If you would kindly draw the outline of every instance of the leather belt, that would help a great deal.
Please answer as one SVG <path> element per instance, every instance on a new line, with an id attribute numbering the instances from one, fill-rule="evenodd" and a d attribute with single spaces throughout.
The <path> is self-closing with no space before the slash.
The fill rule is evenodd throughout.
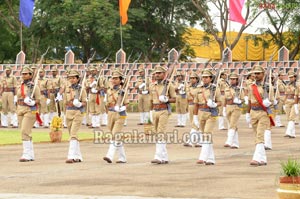
<path id="1" fill-rule="evenodd" d="M 234 99 L 226 99 L 226 105 L 234 105 L 233 100 Z"/>
<path id="2" fill-rule="evenodd" d="M 168 108 L 167 104 L 163 103 L 159 104 L 153 104 L 153 109 L 156 111 L 167 110 Z"/>
<path id="3" fill-rule="evenodd" d="M 3 88 L 3 92 L 14 92 L 14 88 Z"/>
<path id="4" fill-rule="evenodd" d="M 188 100 L 188 104 L 190 105 L 194 105 L 194 104 L 193 100 Z"/>
<path id="5" fill-rule="evenodd" d="M 25 102 L 24 104 L 24 99 L 18 99 L 17 104 L 21 106 L 28 106 Z"/>
<path id="6" fill-rule="evenodd" d="M 286 97 L 288 99 L 294 99 L 294 94 L 287 94 Z"/>
<path id="7" fill-rule="evenodd" d="M 74 106 L 68 106 L 67 105 L 66 110 L 80 110 L 82 109 Z"/>
<path id="8" fill-rule="evenodd" d="M 198 109 L 209 109 L 209 107 L 205 104 L 198 104 Z"/>

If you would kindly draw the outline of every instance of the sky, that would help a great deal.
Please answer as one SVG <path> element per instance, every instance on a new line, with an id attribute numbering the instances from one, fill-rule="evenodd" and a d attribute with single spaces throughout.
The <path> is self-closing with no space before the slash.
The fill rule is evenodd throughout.
<path id="1" fill-rule="evenodd" d="M 272 26 L 268 26 L 268 20 L 266 14 L 263 12 L 244 32 L 244 33 L 259 34 L 260 34 L 260 29 L 264 29 L 269 28 L 272 30 Z M 220 28 L 219 18 L 218 15 L 219 15 L 218 11 L 214 11 L 215 9 L 213 5 L 211 5 L 207 4 L 211 7 L 211 11 L 210 15 L 213 16 L 214 16 L 214 21 L 217 25 L 218 28 Z M 241 24 L 236 22 L 230 21 L 230 27 L 231 31 L 236 31 L 236 32 L 240 29 L 241 25 Z M 245 16 L 246 12 L 245 5 L 242 11 L 242 15 Z M 199 26 L 194 27 L 201 30 L 204 30 Z"/>

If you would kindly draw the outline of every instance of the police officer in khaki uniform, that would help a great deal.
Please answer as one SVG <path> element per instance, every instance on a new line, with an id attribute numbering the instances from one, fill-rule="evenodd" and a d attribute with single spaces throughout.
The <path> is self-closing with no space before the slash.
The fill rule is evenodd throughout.
<path id="1" fill-rule="evenodd" d="M 290 71 L 289 70 L 288 75 L 290 81 L 289 83 L 285 88 L 284 108 L 284 109 L 286 113 L 286 117 L 288 122 L 287 128 L 285 133 L 285 137 L 294 138 L 296 137 L 295 130 L 295 122 L 299 113 L 298 105 L 298 101 L 299 89 L 296 85 L 296 79 L 297 75 L 292 71 Z"/>
<path id="2" fill-rule="evenodd" d="M 32 69 L 28 67 L 24 67 L 21 72 L 23 81 L 21 85 L 17 88 L 17 111 L 18 119 L 22 136 L 23 153 L 19 161 L 22 162 L 34 161 L 34 152 L 32 140 L 31 131 L 36 120 L 37 114 L 37 105 L 40 101 L 40 90 L 38 86 L 34 85 L 33 78 L 32 80 L 33 73 Z"/>
<path id="3" fill-rule="evenodd" d="M 152 105 L 153 115 L 153 131 L 156 135 L 165 133 L 168 122 L 169 117 L 171 113 L 171 108 L 170 103 L 174 103 L 176 99 L 175 89 L 170 81 L 169 85 L 163 81 L 165 77 L 167 69 L 165 66 L 156 66 L 154 72 L 156 81 L 150 85 L 150 104 Z M 157 164 L 167 164 L 169 160 L 168 159 L 168 155 L 166 145 L 166 140 L 162 138 L 161 140 L 156 140 L 156 150 L 154 158 L 150 163 Z M 163 93 L 165 87 L 169 87 L 168 92 L 166 90 L 164 91 L 168 93 Z"/>
<path id="4" fill-rule="evenodd" d="M 174 127 L 185 127 L 187 118 L 188 108 L 188 103 L 186 91 L 186 84 L 184 81 L 184 76 L 181 72 L 177 72 L 176 76 L 176 80 L 174 84 L 175 89 L 176 93 L 176 105 L 177 121 L 177 125 Z"/>
<path id="5" fill-rule="evenodd" d="M 49 120 L 49 115 L 48 106 L 50 103 L 50 91 L 52 88 L 51 81 L 46 78 L 45 77 L 45 71 L 44 69 L 40 69 L 39 74 L 38 85 L 40 89 L 41 93 L 41 99 L 39 105 L 39 111 L 41 118 L 43 122 L 44 128 L 48 128 L 49 126 L 50 121 Z M 38 123 L 37 121 L 35 125 Z"/>
<path id="6" fill-rule="evenodd" d="M 52 77 L 50 78 L 51 82 L 52 89 L 50 89 L 50 101 L 51 99 L 49 106 L 49 113 L 50 111 L 49 117 L 49 121 L 52 121 L 52 119 L 56 113 L 57 112 L 55 102 L 59 100 L 55 100 L 56 96 L 58 98 L 62 98 L 62 97 L 59 92 L 61 87 L 63 87 L 64 83 L 61 77 L 59 77 L 58 72 L 58 70 L 56 66 L 55 66 L 51 68 Z M 63 102 L 61 101 L 59 101 L 59 105 L 62 110 L 63 104 Z"/>
<path id="7" fill-rule="evenodd" d="M 226 130 L 225 123 L 227 123 L 226 118 L 225 98 L 224 96 L 225 94 L 225 89 L 228 85 L 227 80 L 227 73 L 224 71 L 222 71 L 220 75 L 220 80 L 218 82 L 219 85 L 218 86 L 220 90 L 221 96 L 221 102 L 222 102 L 221 106 L 218 107 L 219 111 L 218 109 L 219 115 L 218 120 L 219 130 Z"/>
<path id="8" fill-rule="evenodd" d="M 229 76 L 230 81 L 230 85 L 226 88 L 225 89 L 225 98 L 226 116 L 229 123 L 229 126 L 227 135 L 227 139 L 225 143 L 224 147 L 229 147 L 233 149 L 235 149 L 239 148 L 238 129 L 237 125 L 242 112 L 241 110 L 243 101 L 240 99 L 244 99 L 244 95 L 242 90 L 238 87 L 238 83 L 239 75 L 236 73 L 231 73 Z"/>
<path id="9" fill-rule="evenodd" d="M 285 96 L 286 83 L 283 80 L 283 79 L 285 75 L 283 71 L 281 71 L 278 73 L 277 86 L 275 96 L 276 101 L 277 99 L 277 104 L 275 109 L 276 113 L 275 120 L 275 126 L 278 127 L 283 127 L 285 126 L 281 123 L 281 119 L 280 115 L 282 112 L 283 108 L 283 104 Z"/>
<path id="10" fill-rule="evenodd" d="M 187 97 L 189 106 L 188 111 L 189 109 L 189 115 L 190 121 L 192 128 L 190 132 L 190 137 L 187 142 L 188 143 L 184 143 L 184 146 L 188 147 L 192 147 L 194 143 L 195 145 L 195 147 L 201 147 L 201 144 L 202 143 L 196 142 L 201 140 L 196 138 L 200 138 L 200 134 L 198 132 L 201 130 L 193 123 L 194 105 L 194 99 L 197 94 L 197 89 L 199 85 L 200 87 L 200 79 L 197 73 L 193 72 L 192 72 L 190 76 L 190 83 L 188 87 L 187 88 Z"/>
<path id="11" fill-rule="evenodd" d="M 91 66 L 92 67 L 89 67 L 90 74 L 85 83 L 86 85 L 88 96 L 88 104 L 89 114 L 91 114 L 91 124 L 90 128 L 99 128 L 100 126 L 100 102 L 99 89 L 97 79 L 97 71 L 95 67 Z"/>
<path id="12" fill-rule="evenodd" d="M 268 85 L 264 85 L 263 86 L 263 82 L 265 71 L 260 65 L 255 65 L 252 71 L 255 75 L 256 80 L 249 88 L 248 96 L 249 98 L 250 112 L 251 122 L 255 136 L 255 143 L 256 145 L 254 154 L 250 165 L 255 166 L 261 166 L 267 164 L 267 159 L 264 144 L 264 136 L 265 132 L 270 126 L 270 119 L 267 112 L 264 110 L 264 106 L 270 113 L 270 107 L 274 98 L 274 93 L 272 92 L 273 88 L 268 89 L 268 97 L 264 99 L 264 87 Z M 258 100 L 262 101 L 261 104 Z"/>
<path id="13" fill-rule="evenodd" d="M 255 74 L 252 73 L 252 71 L 249 71 L 247 75 L 247 80 L 245 81 L 244 92 L 245 95 L 244 100 L 245 105 L 249 106 L 249 100 L 248 95 L 250 87 L 253 83 L 254 81 L 255 83 Z M 251 120 L 250 114 L 248 111 L 246 114 L 246 121 L 250 129 L 251 127 L 252 129 Z"/>
<path id="14" fill-rule="evenodd" d="M 102 76 L 100 76 L 98 80 L 98 84 L 100 100 L 100 126 L 107 126 L 108 122 L 108 116 L 107 112 L 108 112 L 106 104 L 107 102 L 107 97 L 108 81 L 107 76 L 106 78 L 103 74 Z"/>
<path id="15" fill-rule="evenodd" d="M 18 126 L 18 121 L 16 111 L 16 106 L 17 98 L 16 94 L 17 80 L 15 76 L 11 75 L 12 70 L 11 67 L 6 67 L 5 71 L 5 75 L 1 80 L 1 89 L 0 93 L 2 100 L 2 105 L 1 122 L 1 126 L 7 129 L 8 125 L 8 115 L 9 111 L 11 114 L 11 118 L 10 118 L 12 125 L 13 123 L 13 128 L 17 128 Z"/>
<path id="16" fill-rule="evenodd" d="M 199 128 L 203 134 L 200 139 L 202 142 L 202 148 L 198 159 L 197 164 L 214 165 L 215 163 L 215 157 L 214 153 L 212 140 L 213 136 L 212 135 L 217 122 L 218 112 L 218 106 L 221 106 L 221 94 L 219 88 L 212 84 L 213 75 L 210 70 L 206 69 L 202 71 L 202 79 L 203 85 L 199 86 L 196 95 L 194 99 L 194 110 L 193 121 L 195 125 Z"/>
<path id="17" fill-rule="evenodd" d="M 70 82 L 69 86 L 65 88 L 63 101 L 66 105 L 66 123 L 70 138 L 68 154 L 67 158 L 66 163 L 73 163 L 82 162 L 82 157 L 79 143 L 77 134 L 80 129 L 83 118 L 83 115 L 86 104 L 86 99 L 87 97 L 85 89 L 79 85 L 80 76 L 79 72 L 75 70 L 71 70 L 68 75 L 68 81 Z"/>
<path id="18" fill-rule="evenodd" d="M 122 140 L 121 132 L 123 128 L 127 115 L 126 111 L 126 107 L 129 102 L 125 94 L 124 85 L 123 79 L 124 81 L 124 75 L 120 69 L 116 69 L 112 74 L 112 80 L 111 78 L 112 87 L 107 90 L 107 95 L 108 117 L 108 128 L 112 136 L 107 154 L 103 159 L 108 163 L 112 163 L 114 158 L 115 152 L 117 151 L 119 157 L 117 163 L 125 163 L 127 162 L 124 148 Z M 121 104 L 122 102 L 123 100 L 123 104 Z"/>
<path id="19" fill-rule="evenodd" d="M 143 125 L 144 123 L 148 123 L 148 122 L 150 119 L 149 115 L 150 107 L 149 87 L 150 81 L 149 77 L 145 77 L 145 69 L 140 67 L 138 70 L 139 74 L 135 88 L 138 89 L 138 110 L 140 114 L 140 123 L 139 121 L 138 125 Z"/>

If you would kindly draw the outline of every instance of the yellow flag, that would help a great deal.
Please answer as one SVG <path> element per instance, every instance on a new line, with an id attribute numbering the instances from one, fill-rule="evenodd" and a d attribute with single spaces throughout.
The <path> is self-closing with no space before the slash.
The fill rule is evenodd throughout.
<path id="1" fill-rule="evenodd" d="M 127 11 L 129 7 L 131 0 L 119 0 L 119 5 L 120 13 L 121 21 L 122 25 L 125 25 L 126 24 L 128 20 Z"/>

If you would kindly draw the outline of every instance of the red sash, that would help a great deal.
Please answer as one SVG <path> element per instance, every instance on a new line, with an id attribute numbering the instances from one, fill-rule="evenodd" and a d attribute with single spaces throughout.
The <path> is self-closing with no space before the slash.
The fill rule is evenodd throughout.
<path id="1" fill-rule="evenodd" d="M 99 105 L 100 105 L 100 103 L 99 94 L 97 92 L 96 97 L 96 104 Z"/>
<path id="2" fill-rule="evenodd" d="M 258 90 L 257 86 L 255 84 L 251 84 L 253 85 L 251 86 L 253 91 L 253 94 L 260 105 L 265 112 L 266 112 L 270 119 L 271 126 L 275 126 L 275 123 L 271 115 L 269 115 L 268 111 L 267 113 L 267 109 L 263 104 L 263 102 Z"/>

